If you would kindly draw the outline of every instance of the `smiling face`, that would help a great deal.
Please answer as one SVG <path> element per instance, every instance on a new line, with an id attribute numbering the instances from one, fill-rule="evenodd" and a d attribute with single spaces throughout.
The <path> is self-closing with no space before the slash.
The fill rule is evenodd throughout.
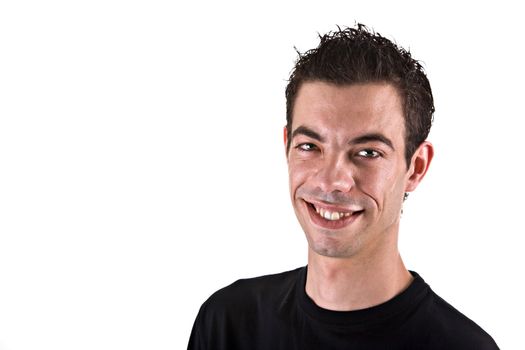
<path id="1" fill-rule="evenodd" d="M 404 193 L 415 189 L 428 167 L 432 154 L 431 144 L 425 143 L 417 150 L 408 167 L 405 158 L 405 131 L 402 102 L 396 90 L 392 85 L 384 83 L 370 83 L 341 86 L 320 82 L 306 82 L 300 88 L 294 106 L 291 140 L 284 141 L 291 143 L 287 154 L 291 197 L 296 215 L 306 235 L 311 252 L 330 257 L 350 257 L 360 254 L 371 254 L 377 248 L 394 245 L 397 250 L 397 236 Z"/>

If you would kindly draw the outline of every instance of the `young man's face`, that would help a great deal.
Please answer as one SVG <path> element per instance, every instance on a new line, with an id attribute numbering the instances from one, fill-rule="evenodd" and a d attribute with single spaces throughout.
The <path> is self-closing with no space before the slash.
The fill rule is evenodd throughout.
<path id="1" fill-rule="evenodd" d="M 295 100 L 291 133 L 290 148 L 287 153 L 291 196 L 295 212 L 308 240 L 310 250 L 320 255 L 334 257 L 349 257 L 388 245 L 397 248 L 397 234 L 404 193 L 414 189 L 421 178 L 414 175 L 414 167 L 422 169 L 415 156 L 408 168 L 404 157 L 405 145 L 405 131 L 402 102 L 395 88 L 391 85 L 383 83 L 372 83 L 338 86 L 321 82 L 307 82 L 302 85 Z M 425 172 L 432 153 L 424 166 Z"/>

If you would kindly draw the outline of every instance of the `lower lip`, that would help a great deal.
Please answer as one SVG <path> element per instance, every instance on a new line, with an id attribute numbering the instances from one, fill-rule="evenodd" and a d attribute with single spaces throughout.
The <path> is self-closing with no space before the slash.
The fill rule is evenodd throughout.
<path id="1" fill-rule="evenodd" d="M 305 205 L 310 216 L 312 222 L 316 225 L 324 229 L 336 230 L 341 229 L 349 225 L 356 220 L 358 216 L 362 213 L 362 211 L 353 213 L 349 216 L 342 219 L 331 221 L 332 220 L 327 220 L 321 217 L 311 205 L 304 201 L 304 205 Z"/>

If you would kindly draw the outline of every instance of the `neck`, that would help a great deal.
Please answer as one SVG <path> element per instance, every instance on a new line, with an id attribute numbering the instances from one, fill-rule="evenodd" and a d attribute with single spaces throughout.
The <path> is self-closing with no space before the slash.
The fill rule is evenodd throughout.
<path id="1" fill-rule="evenodd" d="M 378 305 L 391 299 L 409 286 L 413 278 L 405 267 L 396 245 L 390 252 L 383 252 L 375 257 L 369 257 L 363 260 L 357 257 L 343 258 L 337 258 L 322 256 L 310 250 L 308 256 L 308 268 L 306 286 L 306 293 L 318 306 L 326 309 L 340 311 L 347 311 L 363 309 Z"/>

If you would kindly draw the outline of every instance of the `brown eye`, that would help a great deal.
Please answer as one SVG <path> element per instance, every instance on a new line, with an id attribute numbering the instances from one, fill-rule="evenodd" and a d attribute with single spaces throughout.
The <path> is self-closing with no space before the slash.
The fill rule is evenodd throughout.
<path id="1" fill-rule="evenodd" d="M 301 151 L 307 151 L 305 152 L 311 151 L 317 149 L 317 148 L 314 144 L 310 143 L 303 143 L 296 146 L 296 149 L 299 149 Z"/>
<path id="2" fill-rule="evenodd" d="M 380 153 L 374 150 L 370 149 L 366 149 L 358 152 L 358 156 L 366 158 L 376 158 L 380 156 Z"/>

